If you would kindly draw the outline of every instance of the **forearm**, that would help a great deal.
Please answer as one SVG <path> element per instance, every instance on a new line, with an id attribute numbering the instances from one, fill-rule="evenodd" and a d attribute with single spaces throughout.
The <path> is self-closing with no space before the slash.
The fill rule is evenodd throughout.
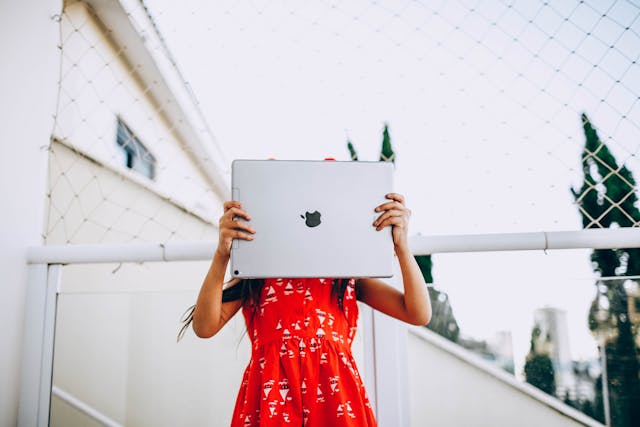
<path id="1" fill-rule="evenodd" d="M 222 300 L 222 291 L 225 273 L 228 261 L 228 257 L 220 254 L 216 251 L 207 274 L 201 287 L 193 317 L 193 328 L 195 333 L 200 337 L 209 337 L 215 334 L 221 328 Z"/>
<path id="2" fill-rule="evenodd" d="M 431 305 L 427 287 L 421 271 L 413 255 L 407 247 L 396 248 L 396 253 L 400 265 L 402 276 L 404 291 L 403 304 L 408 317 L 416 321 L 411 323 L 426 325 L 430 321 L 432 313 Z"/>

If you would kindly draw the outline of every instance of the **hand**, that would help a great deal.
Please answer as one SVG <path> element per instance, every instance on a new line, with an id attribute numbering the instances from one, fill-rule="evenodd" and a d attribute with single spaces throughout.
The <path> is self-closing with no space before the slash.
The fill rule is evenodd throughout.
<path id="1" fill-rule="evenodd" d="M 408 249 L 408 224 L 411 212 L 405 205 L 405 201 L 402 195 L 395 193 L 390 193 L 385 196 L 390 202 L 385 203 L 375 208 L 375 212 L 383 212 L 372 225 L 379 231 L 388 226 L 392 226 L 392 234 L 394 245 L 396 249 Z"/>
<path id="2" fill-rule="evenodd" d="M 256 231 L 247 223 L 237 220 L 236 217 L 242 218 L 250 222 L 250 217 L 248 213 L 243 210 L 240 202 L 234 201 L 228 201 L 224 203 L 224 212 L 219 221 L 219 240 L 218 247 L 216 252 L 222 256 L 229 258 L 233 239 L 253 240 L 253 235 Z"/>

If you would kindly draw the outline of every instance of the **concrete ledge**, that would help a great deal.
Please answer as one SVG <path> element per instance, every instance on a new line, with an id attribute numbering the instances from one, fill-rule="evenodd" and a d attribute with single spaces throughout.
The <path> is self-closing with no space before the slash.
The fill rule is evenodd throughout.
<path id="1" fill-rule="evenodd" d="M 495 380 L 508 387 L 514 392 L 540 403 L 556 412 L 560 416 L 566 420 L 563 424 L 560 419 L 558 425 L 565 425 L 567 421 L 580 425 L 592 427 L 603 427 L 604 425 L 569 406 L 529 384 L 517 381 L 513 376 L 483 360 L 469 351 L 423 327 L 416 327 L 410 326 L 407 333 L 434 347 L 477 371 L 487 375 Z M 524 410 L 522 414 L 523 419 L 528 416 Z M 478 390 L 479 395 L 483 394 L 484 390 Z M 483 423 L 475 425 L 489 425 Z M 414 374 L 410 372 L 410 377 Z"/>

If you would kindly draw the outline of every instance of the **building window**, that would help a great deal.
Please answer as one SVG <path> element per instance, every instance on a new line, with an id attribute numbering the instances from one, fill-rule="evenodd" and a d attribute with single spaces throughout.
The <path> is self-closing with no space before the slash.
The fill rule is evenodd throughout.
<path id="1" fill-rule="evenodd" d="M 155 166 L 156 162 L 155 158 L 126 125 L 118 118 L 117 125 L 117 145 L 122 148 L 124 154 L 125 164 L 127 168 L 131 169 L 151 179 L 154 179 L 155 173 Z"/>

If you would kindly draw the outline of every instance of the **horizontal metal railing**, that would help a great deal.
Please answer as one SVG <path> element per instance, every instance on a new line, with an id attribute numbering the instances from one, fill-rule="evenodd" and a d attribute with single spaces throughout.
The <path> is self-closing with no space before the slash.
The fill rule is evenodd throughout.
<path id="1" fill-rule="evenodd" d="M 410 240 L 411 251 L 416 255 L 422 255 L 438 253 L 452 253 L 498 251 L 570 249 L 590 248 L 595 249 L 640 247 L 640 228 L 612 228 L 569 231 L 514 233 L 498 233 L 494 234 L 413 236 Z M 53 245 L 27 248 L 27 262 L 31 264 L 42 264 L 129 262 L 204 260 L 211 259 L 215 250 L 214 242 L 204 241 L 200 242 L 135 243 L 123 244 L 99 244 Z"/>
<path id="2" fill-rule="evenodd" d="M 72 407 L 94 420 L 107 427 L 123 427 L 123 425 L 106 416 L 85 402 L 81 400 L 57 386 L 53 384 L 52 389 L 52 395 L 60 399 Z"/>

